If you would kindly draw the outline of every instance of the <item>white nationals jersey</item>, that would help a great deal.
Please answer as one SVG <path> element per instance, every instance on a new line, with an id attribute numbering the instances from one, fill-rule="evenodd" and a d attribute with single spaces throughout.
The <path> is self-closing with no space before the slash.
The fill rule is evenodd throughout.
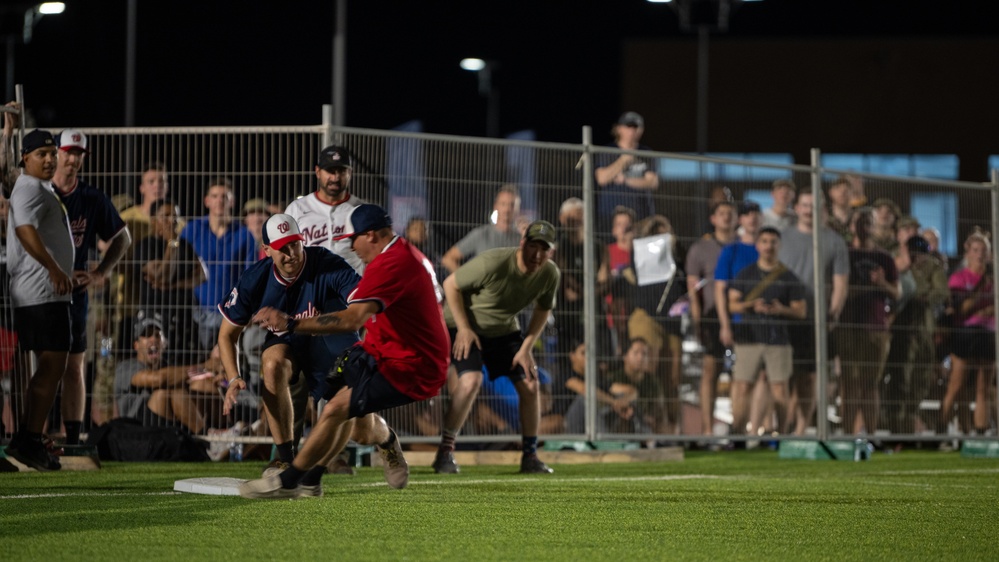
<path id="1" fill-rule="evenodd" d="M 285 212 L 297 220 L 304 238 L 305 246 L 322 246 L 343 258 L 359 275 L 363 273 L 364 264 L 351 248 L 350 239 L 335 241 L 334 237 L 342 234 L 345 230 L 348 216 L 352 209 L 367 202 L 351 194 L 345 201 L 335 205 L 330 205 L 319 200 L 315 192 L 290 202 Z"/>

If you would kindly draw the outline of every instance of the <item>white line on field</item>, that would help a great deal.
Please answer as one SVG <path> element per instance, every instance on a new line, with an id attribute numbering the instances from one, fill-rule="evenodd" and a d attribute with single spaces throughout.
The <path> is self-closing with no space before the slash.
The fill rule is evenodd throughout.
<path id="1" fill-rule="evenodd" d="M 168 491 L 170 492 L 138 492 L 134 493 L 126 492 L 114 492 L 110 493 L 104 492 L 55 493 L 37 494 L 24 494 L 0 496 L 0 500 L 27 499 L 52 498 L 75 497 L 113 497 L 136 496 L 157 496 L 180 495 L 180 492 Z"/>
<path id="2" fill-rule="evenodd" d="M 411 481 L 408 485 L 419 485 L 482 484 L 509 483 L 545 483 L 553 481 L 562 482 L 600 482 L 655 481 L 685 480 L 702 479 L 732 479 L 745 478 L 741 476 L 724 476 L 701 474 L 690 474 L 688 475 L 671 475 L 599 478 L 601 477 L 575 478 L 555 478 L 542 476 L 480 479 L 466 480 L 447 478 L 441 480 L 417 481 Z M 384 486 L 384 482 L 363 483 L 361 486 L 371 487 Z"/>

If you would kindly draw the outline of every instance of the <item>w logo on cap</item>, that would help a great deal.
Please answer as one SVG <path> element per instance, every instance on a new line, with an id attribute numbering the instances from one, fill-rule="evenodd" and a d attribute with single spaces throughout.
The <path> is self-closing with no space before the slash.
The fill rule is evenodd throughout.
<path id="1" fill-rule="evenodd" d="M 288 232 L 290 228 L 288 222 L 283 222 L 277 225 L 277 230 L 283 234 Z"/>

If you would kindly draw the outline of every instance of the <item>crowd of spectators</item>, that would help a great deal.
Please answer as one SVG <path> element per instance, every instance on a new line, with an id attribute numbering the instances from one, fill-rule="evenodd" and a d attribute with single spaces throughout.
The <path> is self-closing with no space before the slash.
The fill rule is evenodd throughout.
<path id="1" fill-rule="evenodd" d="M 728 188 L 713 187 L 704 213 L 711 229 L 704 233 L 675 233 L 666 209 L 655 160 L 627 154 L 600 156 L 595 167 L 596 213 L 590 226 L 579 196 L 568 197 L 559 206 L 553 259 L 562 274 L 549 329 L 555 345 L 545 348 L 539 400 L 541 433 L 584 433 L 585 354 L 597 355 L 598 432 L 619 434 L 715 436 L 719 433 L 718 398 L 728 393 L 734 418 L 726 432 L 738 436 L 805 435 L 816 427 L 816 412 L 815 293 L 823 299 L 829 338 L 834 429 L 845 434 L 947 432 L 953 423 L 964 433 L 994 431 L 994 322 L 990 236 L 978 229 L 965 240 L 963 258 L 955 269 L 939 250 L 940 232 L 908 215 L 890 198 L 878 198 L 868 206 L 861 179 L 850 175 L 800 189 L 788 178 L 771 183 L 771 207 L 733 198 Z M 180 423 L 196 434 L 233 424 L 216 412 L 220 365 L 211 359 L 222 319 L 216 307 L 247 267 L 262 257 L 261 229 L 267 218 L 285 208 L 260 198 L 242 199 L 231 178 L 214 178 L 204 186 L 205 216 L 185 219 L 169 191 L 169 170 L 154 161 L 142 169 L 138 203 L 119 210 L 133 242 L 108 282 L 90 288 L 94 305 L 114 311 L 98 326 L 97 339 L 114 341 L 114 400 L 98 404 L 99 380 L 92 380 L 94 417 L 133 416 L 148 422 Z M 491 222 L 475 227 L 449 247 L 429 219 L 414 216 L 400 233 L 428 257 L 442 280 L 470 259 L 490 249 L 519 245 L 526 227 L 516 184 L 497 185 Z M 488 379 L 469 419 L 473 434 L 520 432 L 516 392 Z M 668 276 L 650 281 L 636 259 L 636 240 L 666 239 L 673 268 Z M 595 236 L 597 340 L 585 342 L 584 241 Z M 642 151 L 643 118 L 628 111 L 613 126 L 614 148 Z M 250 384 L 259 387 L 261 331 L 245 331 L 240 349 Z M 421 406 L 401 429 L 428 435 L 441 430 L 440 414 Z M 700 381 L 685 381 L 685 341 L 700 361 Z M 812 244 L 816 234 L 823 249 L 822 279 L 814 279 Z M 333 244 L 330 234 L 308 229 L 316 244 Z M 820 196 L 824 206 L 818 225 L 813 221 L 812 208 Z M 0 329 L 5 342 L 16 334 L 8 321 Z M 0 356 L 0 368 L 13 375 L 13 363 Z M 681 387 L 691 386 L 686 417 Z M 926 410 L 927 398 L 939 399 L 940 409 Z M 20 156 L 7 155 L 6 171 Z M 242 413 L 243 422 L 252 422 L 257 415 Z M 721 373 L 733 382 L 726 390 Z"/>

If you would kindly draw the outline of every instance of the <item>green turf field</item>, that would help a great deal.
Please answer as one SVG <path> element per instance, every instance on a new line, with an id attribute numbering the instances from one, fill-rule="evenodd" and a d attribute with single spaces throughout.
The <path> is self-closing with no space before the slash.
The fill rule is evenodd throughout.
<path id="1" fill-rule="evenodd" d="M 409 489 L 388 490 L 378 469 L 362 468 L 357 476 L 326 476 L 324 498 L 272 501 L 175 493 L 171 490 L 176 479 L 209 476 L 256 477 L 263 464 L 106 464 L 102 470 L 91 472 L 0 474 L 0 540 L 4 560 L 457 560 L 934 560 L 997 560 L 999 528 L 999 460 L 963 459 L 956 453 L 921 453 L 877 454 L 868 462 L 781 460 L 771 450 L 722 453 L 689 453 L 685 462 L 555 466 L 556 475 L 524 477 L 513 467 L 464 467 L 461 475 L 443 477 L 424 467 L 413 467 Z"/>

